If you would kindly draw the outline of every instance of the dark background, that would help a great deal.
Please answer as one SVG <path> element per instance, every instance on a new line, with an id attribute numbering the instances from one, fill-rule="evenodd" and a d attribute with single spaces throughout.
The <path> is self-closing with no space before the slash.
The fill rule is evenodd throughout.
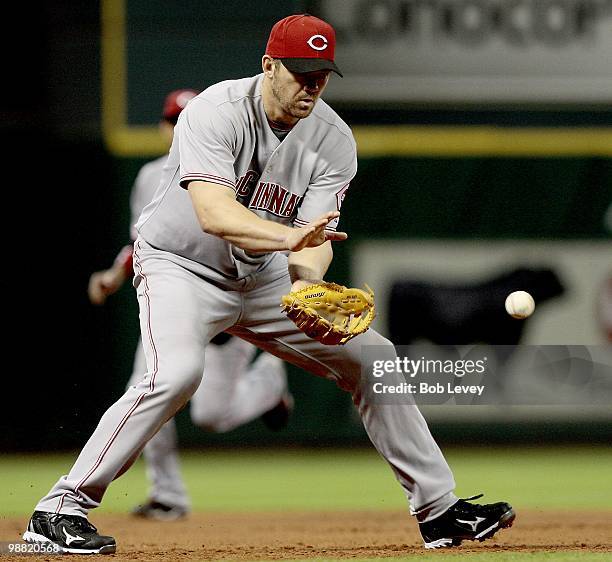
<path id="1" fill-rule="evenodd" d="M 115 158 L 104 147 L 100 124 L 100 23 L 98 2 L 68 1 L 24 5 L 6 25 L 21 24 L 18 56 L 6 56 L 5 76 L 10 76 L 10 85 L 2 88 L 0 136 L 5 171 L 5 239 L 4 284 L 6 351 L 0 434 L 0 450 L 77 449 L 86 440 L 101 415 L 121 391 L 129 375 L 137 333 L 136 303 L 128 286 L 100 310 L 88 304 L 86 289 L 90 272 L 110 266 L 119 248 L 128 241 L 127 197 L 136 172 L 146 159 Z M 596 157 L 573 158 L 397 158 L 360 160 L 360 171 L 343 208 L 343 228 L 351 232 L 351 242 L 339 247 L 330 277 L 342 282 L 347 276 L 351 245 L 369 236 L 441 238 L 604 238 L 602 217 L 612 198 L 612 159 Z M 281 442 L 313 444 L 365 442 L 364 433 L 354 421 L 348 398 L 330 384 L 291 370 L 291 385 L 299 407 L 288 431 L 271 437 L 258 422 L 225 436 L 205 436 L 190 427 L 184 411 L 180 431 L 185 443 L 246 444 Z M 335 106 L 349 123 L 493 123 L 505 125 L 612 124 L 611 108 L 505 108 L 385 106 L 366 107 L 346 104 Z M 551 439 L 608 439 L 610 427 L 542 424 L 504 428 L 505 436 L 524 440 Z M 134 115 L 134 122 L 155 122 L 162 92 L 187 84 L 167 82 L 158 87 Z M 444 440 L 470 439 L 480 429 L 453 425 L 434 428 Z M 259 27 L 240 14 L 249 38 L 259 32 Z M 511 210 L 516 201 L 530 201 L 518 216 Z M 178 10 L 163 25 L 176 25 L 183 16 Z M 142 65 L 140 82 L 149 88 Z M 258 52 L 244 59 L 259 61 Z M 223 63 L 210 71 L 223 73 Z M 176 38 L 166 32 L 167 42 Z M 248 74 L 258 73 L 256 64 Z M 235 9 L 230 1 L 225 11 Z M 227 77 L 237 75 L 233 67 Z M 479 201 L 477 208 L 467 202 Z"/>

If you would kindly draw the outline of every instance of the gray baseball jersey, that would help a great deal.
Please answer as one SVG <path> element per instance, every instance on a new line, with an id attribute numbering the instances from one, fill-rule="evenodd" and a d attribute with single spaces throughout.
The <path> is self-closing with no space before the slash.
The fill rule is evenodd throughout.
<path id="1" fill-rule="evenodd" d="M 155 192 L 160 184 L 160 180 L 164 166 L 168 158 L 167 154 L 166 154 L 144 165 L 137 174 L 130 196 L 130 210 L 131 214 L 130 227 L 130 233 L 132 240 L 136 241 L 137 235 L 136 224 L 143 210 L 146 206 L 153 198 Z"/>
<path id="2" fill-rule="evenodd" d="M 350 129 L 326 103 L 319 99 L 310 117 L 299 121 L 281 142 L 271 130 L 264 111 L 261 93 L 262 74 L 251 78 L 222 82 L 209 88 L 192 100 L 181 114 L 175 130 L 173 142 L 159 188 L 151 204 L 146 207 L 137 225 L 138 232 L 150 245 L 201 264 L 227 277 L 236 277 L 248 272 L 250 266 L 257 268 L 273 254 L 252 256 L 215 236 L 203 233 L 196 217 L 189 195 L 183 187 L 195 179 L 234 188 L 238 201 L 262 218 L 284 224 L 302 226 L 328 211 L 339 210 L 346 191 L 357 170 L 356 147 Z M 327 227 L 334 230 L 339 222 L 336 218 Z"/>

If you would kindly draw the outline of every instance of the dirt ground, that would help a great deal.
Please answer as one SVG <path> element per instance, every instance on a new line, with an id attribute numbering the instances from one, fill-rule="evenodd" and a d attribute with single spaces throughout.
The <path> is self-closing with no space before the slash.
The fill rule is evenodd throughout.
<path id="1" fill-rule="evenodd" d="M 158 523 L 144 521 L 125 515 L 93 515 L 91 519 L 101 533 L 116 536 L 118 545 L 117 554 L 103 559 L 134 561 L 166 561 L 227 560 L 244 561 L 281 559 L 395 557 L 424 552 L 415 522 L 404 512 L 352 511 L 348 512 L 299 513 L 193 514 L 181 521 Z M 455 553 L 506 551 L 525 552 L 577 550 L 612 553 L 612 512 L 544 512 L 519 510 L 514 527 L 502 531 L 495 537 L 483 543 L 465 543 L 461 548 L 451 549 Z M 0 541 L 18 541 L 26 522 L 20 518 L 2 518 L 0 522 Z M 55 556 L 18 556 L 0 555 L 0 561 L 57 560 Z M 73 556 L 69 560 L 91 560 L 91 557 Z"/>

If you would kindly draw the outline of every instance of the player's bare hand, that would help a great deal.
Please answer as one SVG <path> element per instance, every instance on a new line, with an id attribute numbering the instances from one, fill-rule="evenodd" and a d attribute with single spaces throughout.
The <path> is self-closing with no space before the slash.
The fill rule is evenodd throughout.
<path id="1" fill-rule="evenodd" d="M 88 286 L 88 295 L 91 303 L 95 305 L 103 305 L 108 296 L 113 294 L 119 290 L 125 281 L 125 274 L 121 268 L 113 268 L 97 272 L 91 275 Z"/>
<path id="2" fill-rule="evenodd" d="M 342 241 L 347 239 L 348 235 L 343 232 L 326 231 L 325 228 L 329 223 L 341 214 L 337 211 L 326 213 L 317 219 L 301 227 L 292 229 L 291 233 L 286 237 L 286 246 L 288 250 L 295 252 L 311 247 L 317 247 L 328 241 Z"/>

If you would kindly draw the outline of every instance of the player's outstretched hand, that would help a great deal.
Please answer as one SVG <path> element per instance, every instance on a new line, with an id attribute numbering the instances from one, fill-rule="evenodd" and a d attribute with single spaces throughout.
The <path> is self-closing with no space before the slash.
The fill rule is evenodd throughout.
<path id="1" fill-rule="evenodd" d="M 95 305 L 103 305 L 109 295 L 113 294 L 119 290 L 123 284 L 126 277 L 122 268 L 114 267 L 110 269 L 96 272 L 91 275 L 88 286 L 88 295 L 91 303 Z"/>
<path id="2" fill-rule="evenodd" d="M 326 213 L 317 219 L 301 227 L 292 229 L 291 233 L 287 237 L 286 242 L 288 250 L 295 252 L 299 251 L 305 248 L 320 246 L 327 241 L 342 241 L 347 239 L 348 235 L 343 232 L 326 231 L 325 228 L 329 223 L 341 214 L 337 211 Z"/>

